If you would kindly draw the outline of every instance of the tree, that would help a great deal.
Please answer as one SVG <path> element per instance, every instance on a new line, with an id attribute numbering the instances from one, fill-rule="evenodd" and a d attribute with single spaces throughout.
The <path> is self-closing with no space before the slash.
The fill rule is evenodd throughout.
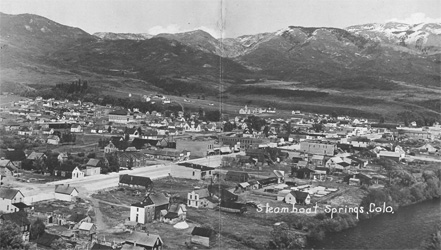
<path id="1" fill-rule="evenodd" d="M 133 168 L 134 164 L 133 158 L 131 157 L 128 163 L 128 169 L 131 170 Z"/>
<path id="2" fill-rule="evenodd" d="M 3 221 L 5 222 L 0 225 L 0 249 L 21 249 L 26 248 L 24 241 L 23 243 L 22 235 L 20 227 L 16 224 L 12 222 L 8 221 Z"/>
<path id="3" fill-rule="evenodd" d="M 45 225 L 41 219 L 39 217 L 37 220 L 33 222 L 30 228 L 30 239 L 32 240 L 37 239 L 42 235 L 44 234 L 45 230 Z"/>
<path id="4" fill-rule="evenodd" d="M 234 125 L 230 122 L 229 121 L 225 123 L 224 126 L 223 131 L 225 132 L 229 132 L 233 130 L 234 129 Z"/>
<path id="5" fill-rule="evenodd" d="M 220 120 L 221 116 L 221 112 L 218 110 L 214 110 L 216 111 L 208 111 L 205 113 L 205 117 L 208 121 L 212 121 L 216 122 Z"/>
<path id="6" fill-rule="evenodd" d="M 323 131 L 324 127 L 325 126 L 321 123 L 314 123 L 312 128 L 314 128 L 312 129 L 316 132 L 320 132 Z"/>
<path id="7" fill-rule="evenodd" d="M 47 168 L 46 164 L 44 160 L 40 158 L 36 159 L 35 159 L 32 164 L 34 170 L 36 170 L 43 174 L 46 172 L 47 172 Z"/>
<path id="8" fill-rule="evenodd" d="M 66 243 L 62 238 L 59 238 L 55 240 L 51 243 L 51 248 L 54 249 L 65 249 L 67 248 L 67 244 Z"/>
<path id="9" fill-rule="evenodd" d="M 302 248 L 303 244 L 301 240 L 301 237 L 296 237 L 296 234 L 292 231 L 290 230 L 289 225 L 284 222 L 282 222 L 278 225 L 274 226 L 272 232 L 271 230 L 271 235 L 270 248 L 273 249 L 289 249 Z"/>

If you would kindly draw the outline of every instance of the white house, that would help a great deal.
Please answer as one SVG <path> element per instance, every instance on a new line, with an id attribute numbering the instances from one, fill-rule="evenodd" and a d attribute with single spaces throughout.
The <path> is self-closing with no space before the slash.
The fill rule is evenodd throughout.
<path id="1" fill-rule="evenodd" d="M 306 192 L 298 191 L 292 191 L 286 195 L 285 198 L 285 202 L 289 204 L 310 204 L 311 200 L 310 194 Z"/>
<path id="2" fill-rule="evenodd" d="M 81 125 L 77 124 L 76 125 L 72 125 L 71 128 L 71 132 L 74 133 L 79 133 L 83 132 L 83 129 Z"/>
<path id="3" fill-rule="evenodd" d="M 56 145 L 58 145 L 60 141 L 60 138 L 56 135 L 51 135 L 49 136 L 48 136 L 47 140 L 47 144 Z"/>
<path id="4" fill-rule="evenodd" d="M 72 201 L 72 197 L 74 197 L 78 196 L 79 192 L 78 191 L 75 187 L 73 187 L 68 184 L 66 185 L 62 184 L 60 185 L 56 185 L 55 190 L 55 199 L 66 201 Z"/>
<path id="5" fill-rule="evenodd" d="M 12 204 L 16 203 L 19 203 L 24 201 L 24 196 L 21 192 L 21 191 L 17 189 L 7 188 L 2 188 L 4 187 L 0 188 L 0 211 L 6 213 L 10 213 L 17 212 L 19 209 Z"/>
<path id="6" fill-rule="evenodd" d="M 187 194 L 187 206 L 190 207 L 198 208 L 201 207 L 205 207 L 202 201 L 203 199 L 209 197 L 209 193 L 208 189 L 203 189 L 199 190 L 194 190 L 191 192 Z"/>

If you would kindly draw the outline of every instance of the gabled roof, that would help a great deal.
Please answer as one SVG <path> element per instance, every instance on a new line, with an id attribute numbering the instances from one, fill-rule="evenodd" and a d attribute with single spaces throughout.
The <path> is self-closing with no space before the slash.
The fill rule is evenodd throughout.
<path id="1" fill-rule="evenodd" d="M 23 150 L 14 150 L 12 151 L 5 151 L 5 158 L 10 160 L 13 161 L 21 161 L 27 158 Z"/>
<path id="2" fill-rule="evenodd" d="M 59 171 L 66 171 L 71 172 L 77 167 L 74 165 L 63 164 L 59 166 L 54 169 L 54 170 Z"/>
<path id="3" fill-rule="evenodd" d="M 99 159 L 92 158 L 87 162 L 86 166 L 90 166 L 97 167 L 101 160 Z"/>
<path id="4" fill-rule="evenodd" d="M 32 160 L 41 159 L 39 158 L 43 157 L 44 153 L 39 153 L 34 151 L 34 152 L 31 153 L 27 158 L 27 159 Z"/>
<path id="5" fill-rule="evenodd" d="M 203 198 L 211 196 L 210 195 L 209 190 L 205 188 L 206 189 L 194 190 L 195 194 L 198 194 L 199 196 L 199 198 Z"/>
<path id="6" fill-rule="evenodd" d="M 65 194 L 69 195 L 72 194 L 72 193 L 75 189 L 77 192 L 78 194 L 78 189 L 77 191 L 75 187 L 74 187 L 66 185 L 57 185 L 55 188 L 55 193 Z"/>
<path id="7" fill-rule="evenodd" d="M 213 230 L 209 229 L 211 228 L 195 227 L 191 233 L 191 235 L 193 235 L 205 237 L 211 237 L 212 233 L 213 235 Z"/>
<path id="8" fill-rule="evenodd" d="M 136 232 L 136 231 L 131 234 L 132 235 L 127 236 L 126 241 L 124 242 L 132 243 L 136 242 L 137 245 L 140 245 L 149 247 L 153 247 L 158 240 L 159 240 L 162 246 L 163 242 L 160 236 L 159 235 L 141 232 Z"/>
<path id="9" fill-rule="evenodd" d="M 95 225 L 92 223 L 86 222 L 82 222 L 78 229 L 81 230 L 89 231 L 92 230 Z"/>
<path id="10" fill-rule="evenodd" d="M 144 199 L 147 200 L 151 200 L 152 203 L 156 205 L 154 206 L 160 206 L 162 205 L 169 204 L 169 199 L 162 193 L 153 193 L 155 194 L 150 194 Z"/>
<path id="11" fill-rule="evenodd" d="M 291 191 L 290 194 L 292 194 L 296 199 L 300 199 L 303 200 L 307 198 L 309 194 L 308 192 L 296 191 Z"/>
<path id="12" fill-rule="evenodd" d="M 23 195 L 20 190 L 9 188 L 0 188 L 0 198 L 7 199 L 7 200 L 11 200 L 19 193 L 21 193 Z"/>
<path id="13" fill-rule="evenodd" d="M 137 176 L 136 176 L 125 174 L 119 176 L 119 183 L 130 185 L 134 185 L 147 187 L 151 185 L 153 183 L 151 179 L 149 177 Z"/>
<path id="14" fill-rule="evenodd" d="M 20 210 L 30 207 L 32 207 L 22 202 L 17 202 L 19 203 L 15 203 L 11 204 L 13 205 L 19 209 Z"/>
<path id="15" fill-rule="evenodd" d="M 114 249 L 110 246 L 103 245 L 98 243 L 95 243 L 91 249 L 92 250 L 112 250 Z"/>

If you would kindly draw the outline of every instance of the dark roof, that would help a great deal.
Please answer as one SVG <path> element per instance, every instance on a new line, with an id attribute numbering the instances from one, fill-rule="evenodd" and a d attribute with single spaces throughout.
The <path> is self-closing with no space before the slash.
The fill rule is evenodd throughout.
<path id="1" fill-rule="evenodd" d="M 149 177 L 137 176 L 130 175 L 126 174 L 122 175 L 120 175 L 119 179 L 119 183 L 130 185 L 134 185 L 147 187 L 151 185 L 153 183 L 151 179 Z"/>
<path id="2" fill-rule="evenodd" d="M 77 167 L 74 165 L 67 164 L 63 164 L 59 166 L 54 169 L 54 170 L 59 171 L 66 171 L 71 172 Z"/>
<path id="3" fill-rule="evenodd" d="M 68 185 L 56 185 L 55 189 L 55 193 L 65 194 L 69 195 L 75 190 L 77 189 L 73 187 Z M 78 193 L 78 190 L 77 191 Z"/>
<path id="4" fill-rule="evenodd" d="M 0 198 L 6 199 L 10 200 L 14 198 L 17 194 L 18 192 L 22 193 L 19 190 L 10 188 L 0 188 Z"/>
<path id="5" fill-rule="evenodd" d="M 56 240 L 60 238 L 60 236 L 44 232 L 39 238 L 35 240 L 35 243 L 42 246 L 48 247 L 50 248 L 52 243 Z"/>
<path id="6" fill-rule="evenodd" d="M 122 115 L 126 116 L 128 113 L 128 111 L 124 110 L 115 110 L 117 111 L 109 112 L 109 115 Z"/>
<path id="7" fill-rule="evenodd" d="M 309 194 L 308 192 L 296 191 L 291 191 L 291 193 L 296 199 L 300 199 L 302 200 L 306 199 Z"/>
<path id="8" fill-rule="evenodd" d="M 25 208 L 32 207 L 22 202 L 17 202 L 19 203 L 12 203 L 12 205 L 13 205 L 19 209 L 20 210 L 24 209 Z"/>
<path id="9" fill-rule="evenodd" d="M 262 185 L 265 185 L 273 183 L 277 183 L 278 182 L 278 178 L 276 177 L 269 177 L 271 178 L 261 179 L 257 181 Z"/>
<path id="10" fill-rule="evenodd" d="M 27 213 L 23 211 L 17 211 L 19 212 L 9 213 L 1 215 L 1 218 L 4 220 L 13 222 L 19 226 L 30 225 L 30 223 L 27 217 Z"/>
<path id="11" fill-rule="evenodd" d="M 195 235 L 205 237 L 211 237 L 211 236 L 213 232 L 214 231 L 208 228 L 199 227 L 195 227 L 191 233 L 191 235 Z"/>
<path id="12" fill-rule="evenodd" d="M 92 158 L 87 162 L 86 166 L 89 166 L 98 167 L 98 163 L 99 164 L 101 160 L 99 159 Z"/>
<path id="13" fill-rule="evenodd" d="M 198 169 L 202 171 L 208 171 L 216 169 L 214 168 L 203 165 L 196 164 L 185 162 L 187 163 L 178 163 L 178 165 L 184 166 L 189 168 Z"/>
<path id="14" fill-rule="evenodd" d="M 169 212 L 163 217 L 167 219 L 172 219 L 177 218 L 179 217 L 177 213 L 173 212 Z"/>
<path id="15" fill-rule="evenodd" d="M 239 177 L 245 176 L 249 177 L 249 174 L 245 172 L 232 171 L 228 171 L 226 175 L 229 176 L 241 176 Z"/>
<path id="16" fill-rule="evenodd" d="M 246 204 L 241 203 L 231 202 L 222 202 L 221 200 L 220 207 L 235 209 L 241 209 L 246 206 L 244 205 Z"/>
<path id="17" fill-rule="evenodd" d="M 114 249 L 110 246 L 102 245 L 98 243 L 95 243 L 91 249 L 92 250 L 112 250 Z"/>

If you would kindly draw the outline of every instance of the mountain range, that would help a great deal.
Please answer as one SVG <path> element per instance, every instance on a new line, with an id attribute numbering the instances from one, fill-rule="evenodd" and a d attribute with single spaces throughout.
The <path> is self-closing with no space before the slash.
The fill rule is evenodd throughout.
<path id="1" fill-rule="evenodd" d="M 23 71 L 45 82 L 57 82 L 65 76 L 82 75 L 94 76 L 101 79 L 111 77 L 138 79 L 144 83 L 169 92 L 175 86 L 180 92 L 204 92 L 213 95 L 219 88 L 219 84 L 223 85 L 226 92 L 238 84 L 248 83 L 253 78 L 255 82 L 268 81 L 267 88 L 275 88 L 269 82 L 274 80 L 299 83 L 295 88 L 312 88 L 327 92 L 338 91 L 343 92 L 358 90 L 402 90 L 414 86 L 428 88 L 440 88 L 441 23 L 426 23 L 411 25 L 399 23 L 369 24 L 351 26 L 344 29 L 328 27 L 310 27 L 290 26 L 276 31 L 232 38 L 216 39 L 206 32 L 199 30 L 174 34 L 160 34 L 159 35 L 99 32 L 92 35 L 80 29 L 63 25 L 40 16 L 30 14 L 12 15 L 0 13 L 1 71 L 5 77 L 1 78 L 1 83 L 25 82 L 30 80 L 23 77 Z M 158 82 L 162 79 L 172 83 L 166 88 Z"/>

